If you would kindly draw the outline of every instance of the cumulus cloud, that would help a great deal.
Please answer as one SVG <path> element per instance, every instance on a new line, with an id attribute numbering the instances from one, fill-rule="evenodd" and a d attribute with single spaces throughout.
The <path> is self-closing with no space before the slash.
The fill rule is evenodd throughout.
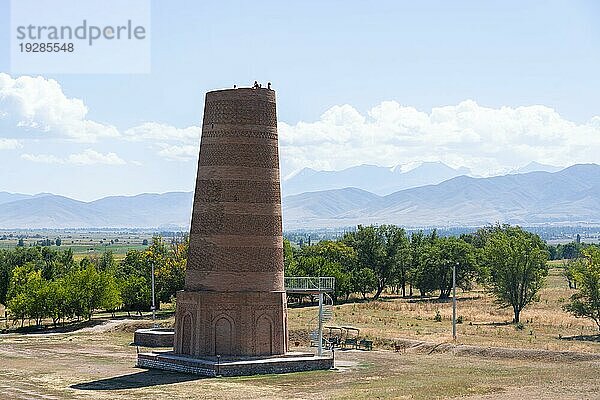
<path id="1" fill-rule="evenodd" d="M 179 128 L 166 124 L 154 122 L 148 122 L 132 127 L 121 132 L 114 126 L 96 121 L 87 118 L 88 108 L 81 99 L 67 97 L 59 83 L 55 80 L 42 77 L 22 76 L 14 78 L 4 73 L 0 73 L 0 138 L 0 150 L 20 148 L 22 139 L 61 138 L 79 142 L 96 142 L 102 139 L 121 139 L 148 143 L 151 147 L 160 149 L 157 154 L 168 159 L 188 160 L 192 151 L 190 146 L 198 144 L 201 131 L 200 127 L 194 126 Z M 91 154 L 82 154 L 83 159 L 78 159 L 78 155 L 72 160 L 49 155 L 29 155 L 31 158 L 45 162 L 59 162 L 80 163 L 117 162 L 114 158 L 110 160 L 95 160 Z M 172 143 L 179 143 L 178 147 Z"/>
<path id="2" fill-rule="evenodd" d="M 119 137 L 119 131 L 113 126 L 94 121 L 86 118 L 88 109 L 81 99 L 67 97 L 57 81 L 40 77 L 21 76 L 15 79 L 4 73 L 0 73 L 0 135 L 18 135 L 22 137 L 27 137 L 43 135 L 66 138 L 81 142 L 93 142 L 102 137 Z"/>
<path id="3" fill-rule="evenodd" d="M 0 138 L 0 150 L 10 150 L 19 148 L 23 147 L 19 140 L 13 139 L 8 139 Z"/>
<path id="4" fill-rule="evenodd" d="M 382 102 L 363 114 L 350 105 L 337 105 L 325 111 L 318 120 L 293 124 L 279 123 L 282 170 L 285 175 L 304 167 L 335 170 L 365 163 L 385 166 L 410 165 L 424 161 L 441 161 L 453 167 L 466 166 L 478 174 L 491 175 L 509 171 L 533 161 L 560 166 L 581 162 L 600 162 L 600 115 L 585 123 L 577 123 L 566 119 L 553 109 L 540 105 L 492 108 L 482 106 L 471 100 L 466 100 L 456 105 L 443 106 L 424 111 L 392 101 Z M 15 78 L 0 72 L 0 150 L 20 149 L 31 138 L 62 138 L 80 142 L 94 142 L 105 139 L 116 139 L 142 143 L 161 158 L 188 162 L 197 159 L 201 126 L 178 128 L 164 123 L 148 122 L 120 131 L 112 125 L 89 119 L 87 107 L 81 99 L 67 97 L 57 81 L 40 77 L 23 76 Z M 96 164 L 125 164 L 115 153 L 102 154 L 89 149 L 81 153 L 64 157 L 45 154 L 24 154 L 23 159 L 45 163 Z"/>
<path id="5" fill-rule="evenodd" d="M 196 145 L 171 145 L 164 143 L 159 143 L 158 146 L 161 150 L 157 153 L 163 157 L 170 160 L 183 161 L 188 161 L 197 159 L 199 152 L 199 147 Z"/>
<path id="6" fill-rule="evenodd" d="M 294 125 L 279 122 L 282 167 L 286 174 L 304 167 L 335 170 L 365 163 L 387 166 L 413 163 L 419 161 L 440 161 L 455 167 L 465 166 L 484 175 L 490 175 L 505 172 L 533 161 L 561 166 L 582 162 L 600 162 L 600 117 L 594 117 L 587 123 L 579 124 L 565 119 L 551 108 L 539 105 L 493 108 L 483 107 L 470 99 L 455 105 L 434 108 L 429 112 L 420 111 L 412 107 L 404 106 L 394 101 L 384 101 L 363 115 L 349 105 L 335 106 L 326 111 L 316 122 L 300 122 Z"/>
<path id="7" fill-rule="evenodd" d="M 22 154 L 21 158 L 28 161 L 42 163 L 68 164 L 83 165 L 93 165 L 97 164 L 112 165 L 122 165 L 127 163 L 115 153 L 109 153 L 103 154 L 91 149 L 85 149 L 83 152 L 69 155 L 63 158 L 47 154 Z"/>
<path id="8" fill-rule="evenodd" d="M 165 124 L 153 122 L 147 122 L 132 128 L 128 129 L 123 133 L 126 139 L 134 141 L 152 140 L 165 141 L 174 141 L 192 143 L 199 142 L 201 133 L 201 127 L 193 126 L 185 128 L 178 128 Z"/>

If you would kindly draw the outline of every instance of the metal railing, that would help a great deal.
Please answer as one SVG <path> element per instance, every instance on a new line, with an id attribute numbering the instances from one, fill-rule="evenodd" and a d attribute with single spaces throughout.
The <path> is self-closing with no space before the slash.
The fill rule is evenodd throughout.
<path id="1" fill-rule="evenodd" d="M 335 277 L 285 277 L 284 280 L 286 291 L 291 292 L 330 292 L 334 291 L 335 285 Z"/>

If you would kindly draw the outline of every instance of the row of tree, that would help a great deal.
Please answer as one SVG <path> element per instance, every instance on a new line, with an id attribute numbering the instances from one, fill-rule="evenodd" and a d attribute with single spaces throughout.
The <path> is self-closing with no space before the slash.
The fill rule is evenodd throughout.
<path id="1" fill-rule="evenodd" d="M 292 276 L 334 276 L 336 280 L 335 297 L 349 298 L 354 292 L 365 298 L 372 293 L 377 300 L 386 289 L 410 297 L 415 289 L 422 296 L 438 293 L 439 298 L 449 298 L 452 288 L 452 270 L 456 267 L 456 281 L 459 288 L 468 290 L 476 283 L 486 286 L 501 306 L 513 308 L 515 322 L 519 322 L 521 310 L 535 299 L 548 272 L 546 262 L 548 255 L 545 243 L 536 235 L 515 227 L 504 225 L 483 228 L 474 233 L 457 237 L 439 237 L 435 231 L 427 235 L 417 232 L 409 235 L 403 229 L 393 225 L 358 226 L 357 231 L 345 234 L 339 241 L 324 241 L 312 246 L 305 246 L 295 249 L 287 242 L 284 247 L 286 274 Z"/>
<path id="2" fill-rule="evenodd" d="M 177 290 L 183 289 L 188 243 L 187 238 L 167 244 L 158 236 L 145 251 L 131 250 L 124 259 L 117 262 L 110 251 L 98 256 L 88 256 L 76 263 L 71 249 L 59 250 L 43 247 L 20 248 L 0 251 L 0 303 L 7 305 L 11 318 L 16 321 L 34 320 L 39 326 L 43 319 L 50 318 L 55 324 L 73 319 L 90 319 L 95 310 L 101 309 L 113 312 L 119 310 L 139 312 L 150 309 L 151 301 L 151 267 L 155 266 L 156 288 L 156 298 L 158 302 L 169 302 Z"/>
<path id="3" fill-rule="evenodd" d="M 289 276 L 332 276 L 336 278 L 335 299 L 347 299 L 355 295 L 377 299 L 386 291 L 407 296 L 437 294 L 441 299 L 450 297 L 452 286 L 452 271 L 455 267 L 457 286 L 466 291 L 477 285 L 487 288 L 500 306 L 512 308 L 515 322 L 519 322 L 522 309 L 537 298 L 547 273 L 548 248 L 538 235 L 508 225 L 487 227 L 459 237 L 441 237 L 434 231 L 426 235 L 421 232 L 407 234 L 403 229 L 393 225 L 377 226 L 360 226 L 337 241 L 322 241 L 310 246 L 296 247 L 284 240 L 285 273 Z M 94 310 L 102 309 L 112 311 L 120 310 L 141 312 L 150 308 L 151 300 L 150 288 L 151 266 L 155 267 L 156 297 L 159 302 L 170 302 L 177 291 L 183 288 L 189 242 L 187 238 L 169 243 L 157 236 L 145 251 L 130 250 L 123 260 L 117 262 L 110 251 L 98 256 L 88 256 L 76 263 L 71 249 L 61 250 L 45 247 L 18 248 L 11 250 L 0 250 L 0 303 L 7 305 L 12 319 L 16 321 L 30 319 L 40 324 L 43 319 L 50 318 L 56 323 L 71 319 L 91 318 Z M 595 246 L 580 249 L 579 256 L 564 265 L 570 284 L 578 289 L 565 309 L 575 315 L 594 319 L 600 328 L 600 250 Z"/>

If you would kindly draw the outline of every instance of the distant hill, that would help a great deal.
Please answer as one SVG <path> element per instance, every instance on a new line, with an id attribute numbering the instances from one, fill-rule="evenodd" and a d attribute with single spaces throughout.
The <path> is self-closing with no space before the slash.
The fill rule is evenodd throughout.
<path id="1" fill-rule="evenodd" d="M 8 203 L 10 202 L 27 199 L 46 196 L 51 194 L 48 193 L 40 193 L 35 195 L 31 195 L 16 193 L 0 192 L 0 204 Z"/>
<path id="2" fill-rule="evenodd" d="M 340 171 L 317 171 L 313 169 L 306 168 L 282 182 L 282 189 L 284 196 L 316 191 L 354 187 L 380 195 L 386 195 L 399 190 L 431 184 L 436 184 L 457 176 L 469 174 L 469 170 L 465 168 L 454 169 L 440 162 L 425 162 L 413 169 L 404 172 L 399 168 L 390 168 L 371 165 L 363 165 L 351 167 Z"/>
<path id="3" fill-rule="evenodd" d="M 32 229 L 43 228 L 119 227 L 146 227 L 159 228 L 163 226 L 177 226 L 188 230 L 191 216 L 192 194 L 183 192 L 172 192 L 163 194 L 143 194 L 135 196 L 121 196 L 109 197 L 91 202 L 83 202 L 56 195 L 35 196 L 2 204 L 0 204 L 0 228 L 28 228 Z"/>
<path id="4" fill-rule="evenodd" d="M 432 226 L 483 225 L 497 222 L 519 224 L 600 223 L 600 166 L 594 164 L 574 165 L 556 173 L 536 172 L 487 178 L 457 177 L 436 185 L 430 185 L 399 191 L 386 196 L 378 196 L 365 204 L 366 194 L 345 191 L 345 203 L 342 212 L 325 213 L 329 208 L 321 205 L 336 196 L 336 191 L 306 193 L 303 198 L 304 203 L 320 205 L 318 214 L 312 213 L 299 214 L 297 206 L 288 214 L 289 197 L 284 199 L 283 214 L 286 228 L 347 226 L 362 223 L 392 223 L 409 226 Z"/>
<path id="5" fill-rule="evenodd" d="M 486 178 L 457 176 L 435 185 L 428 185 L 402 190 L 383 196 L 358 188 L 351 187 L 303 193 L 284 197 L 283 202 L 284 229 L 335 227 L 374 223 L 392 223 L 407 226 L 478 226 L 496 222 L 518 224 L 600 224 L 600 166 L 592 163 L 572 166 L 557 172 L 534 172 Z M 0 201 L 14 199 L 0 204 L 0 228 L 88 228 L 92 227 L 189 228 L 193 195 L 189 192 L 172 192 L 163 194 L 143 194 L 135 196 L 113 196 L 90 202 L 83 202 L 56 195 L 44 194 L 34 196 L 0 193 Z"/>
<path id="6" fill-rule="evenodd" d="M 369 205 L 381 198 L 372 193 L 356 188 L 345 188 L 318 192 L 311 192 L 285 197 L 283 207 L 285 211 L 284 218 L 287 221 L 310 219 L 330 218 L 332 216 L 341 215 Z"/>

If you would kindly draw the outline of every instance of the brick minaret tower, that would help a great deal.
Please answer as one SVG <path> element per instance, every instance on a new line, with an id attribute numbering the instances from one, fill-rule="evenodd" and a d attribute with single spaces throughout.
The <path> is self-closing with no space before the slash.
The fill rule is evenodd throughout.
<path id="1" fill-rule="evenodd" d="M 178 293 L 174 347 L 175 353 L 200 357 L 219 355 L 228 356 L 258 356 L 284 354 L 287 349 L 287 321 L 286 298 L 283 279 L 283 255 L 280 184 L 275 91 L 255 87 L 213 91 L 206 94 L 200 151 L 190 235 L 190 246 L 184 291 Z"/>

